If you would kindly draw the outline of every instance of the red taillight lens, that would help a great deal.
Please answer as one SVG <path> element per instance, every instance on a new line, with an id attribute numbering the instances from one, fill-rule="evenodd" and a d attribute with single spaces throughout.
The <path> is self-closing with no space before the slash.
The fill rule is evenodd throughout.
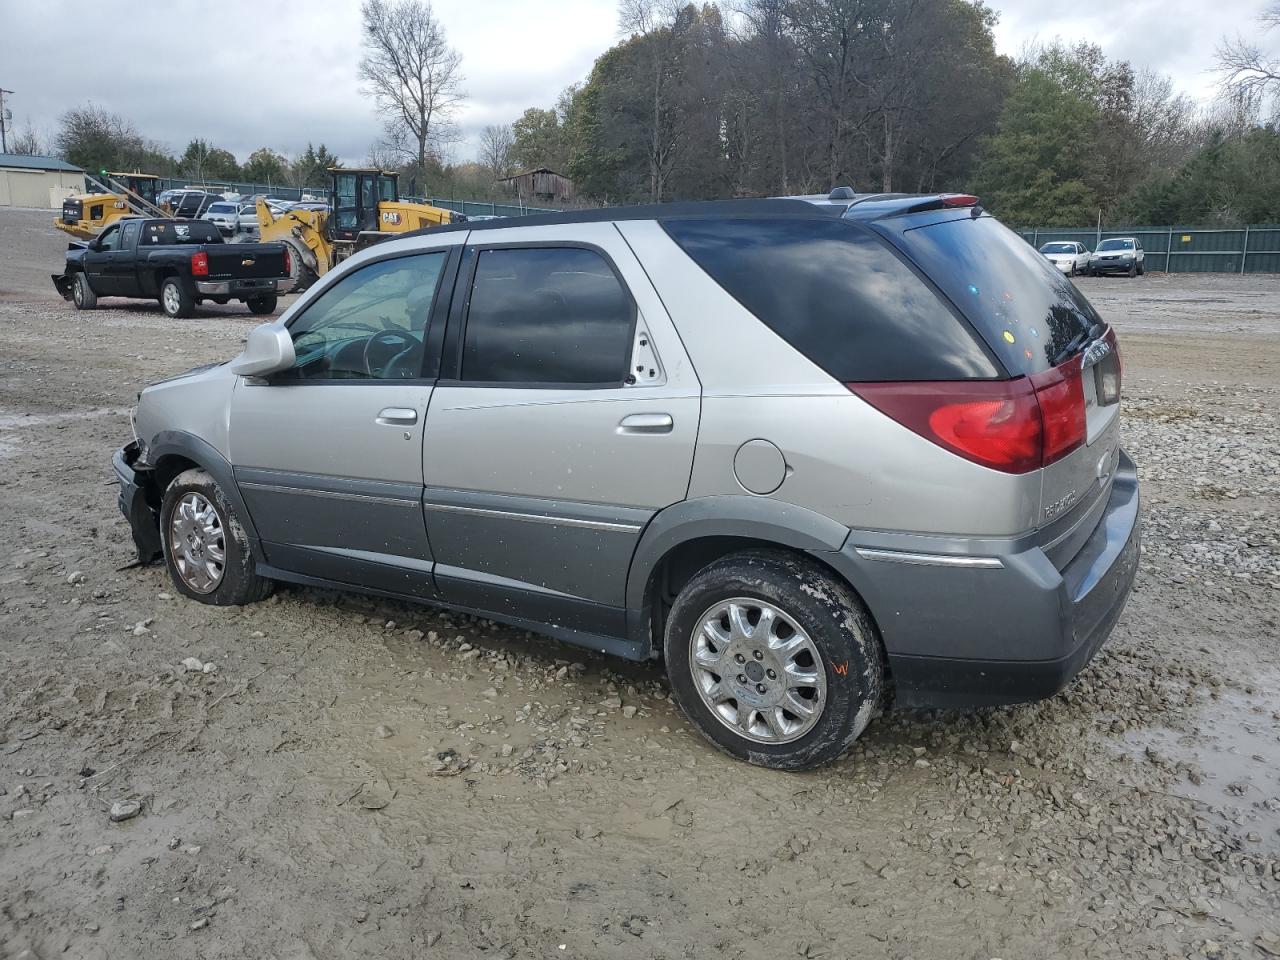
<path id="1" fill-rule="evenodd" d="M 943 207 L 965 207 L 974 206 L 978 201 L 978 197 L 973 195 L 953 194 L 947 194 L 941 196 L 941 203 Z"/>
<path id="2" fill-rule="evenodd" d="M 846 386 L 867 402 L 916 433 L 972 462 L 1007 473 L 1025 473 L 1057 461 L 1084 443 L 1086 436 L 1085 406 L 1079 356 L 1057 368 L 1036 375 L 1003 381 L 964 381 L 876 383 L 851 383 Z"/>
<path id="3" fill-rule="evenodd" d="M 284 249 L 284 268 L 286 276 L 292 276 L 292 267 L 290 249 L 286 246 Z"/>
<path id="4" fill-rule="evenodd" d="M 208 256 L 206 252 L 200 251 L 191 255 L 190 268 L 192 276 L 209 276 L 209 271 Z"/>
<path id="5" fill-rule="evenodd" d="M 1043 462 L 1047 465 L 1061 459 L 1084 443 L 1087 430 L 1083 384 L 1081 373 L 1081 356 L 1077 356 L 1055 368 L 1035 374 L 1030 377 L 1040 409 L 1043 426 L 1044 443 Z"/>

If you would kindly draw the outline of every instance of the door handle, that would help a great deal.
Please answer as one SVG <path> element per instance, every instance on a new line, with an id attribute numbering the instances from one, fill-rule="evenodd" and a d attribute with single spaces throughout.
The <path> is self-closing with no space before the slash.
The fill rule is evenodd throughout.
<path id="1" fill-rule="evenodd" d="M 376 422 L 383 425 L 400 426 L 414 425 L 418 418 L 417 411 L 411 408 L 387 407 L 381 410 L 377 415 Z"/>
<path id="2" fill-rule="evenodd" d="M 618 434 L 663 434 L 670 433 L 673 428 L 673 419 L 669 414 L 661 413 L 642 413 L 625 416 L 620 422 L 617 429 Z"/>

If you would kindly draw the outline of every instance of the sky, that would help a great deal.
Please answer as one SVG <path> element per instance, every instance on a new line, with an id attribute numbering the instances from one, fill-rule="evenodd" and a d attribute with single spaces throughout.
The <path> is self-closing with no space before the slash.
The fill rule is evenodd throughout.
<path id="1" fill-rule="evenodd" d="M 361 93 L 357 72 L 361 54 L 359 0 L 175 0 L 102 5 L 70 0 L 0 0 L 0 85 L 18 128 L 30 122 L 49 140 L 63 110 L 88 101 L 130 119 L 141 133 L 178 153 L 197 135 L 231 151 L 241 161 L 264 144 L 291 156 L 320 141 L 348 163 L 363 161 L 381 129 L 371 101 Z M 453 160 L 474 158 L 485 125 L 512 122 L 529 106 L 551 107 L 562 88 L 586 78 L 596 57 L 619 39 L 615 0 L 434 0 L 433 7 L 462 59 L 468 100 L 456 119 L 462 139 L 452 147 Z M 1107 55 L 1170 74 L 1177 88 L 1205 102 L 1213 95 L 1213 50 L 1224 35 L 1256 36 L 1255 19 L 1266 0 L 987 0 L 1000 15 L 996 36 L 999 51 L 1016 57 L 1030 42 L 1086 40 L 1101 45 Z"/>

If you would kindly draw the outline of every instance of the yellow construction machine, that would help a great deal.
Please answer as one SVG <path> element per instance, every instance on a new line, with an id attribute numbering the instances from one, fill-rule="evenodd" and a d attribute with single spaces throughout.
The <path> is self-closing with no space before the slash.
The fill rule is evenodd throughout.
<path id="1" fill-rule="evenodd" d="M 94 239 L 108 226 L 121 219 L 137 216 L 168 216 L 167 210 L 157 204 L 158 177 L 147 174 L 102 171 L 100 180 L 86 174 L 89 192 L 69 197 L 63 201 L 61 215 L 54 220 L 55 227 L 79 239 Z"/>
<path id="2" fill-rule="evenodd" d="M 461 214 L 428 204 L 403 201 L 399 198 L 397 173 L 374 169 L 330 168 L 332 183 L 327 204 L 297 204 L 282 212 L 274 212 L 264 198 L 258 197 L 256 208 L 260 242 L 285 242 L 291 249 L 290 263 L 296 290 L 304 289 L 342 260 L 366 246 L 402 233 L 459 222 L 465 219 Z"/>

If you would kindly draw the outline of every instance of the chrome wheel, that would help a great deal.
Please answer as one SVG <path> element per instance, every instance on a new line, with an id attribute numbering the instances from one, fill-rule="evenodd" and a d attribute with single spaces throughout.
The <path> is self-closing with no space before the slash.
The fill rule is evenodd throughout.
<path id="1" fill-rule="evenodd" d="M 796 620 L 772 603 L 753 598 L 736 598 L 719 601 L 704 612 L 690 641 L 690 669 L 700 698 L 720 722 L 740 736 L 760 743 L 786 743 L 806 735 L 820 719 L 827 699 L 827 681 L 816 645 Z"/>
<path id="2" fill-rule="evenodd" d="M 169 524 L 169 546 L 175 569 L 185 585 L 195 592 L 206 594 L 216 589 L 222 580 L 226 561 L 226 546 L 223 525 L 213 504 L 202 494 L 192 491 L 183 495 L 172 511 Z"/>
<path id="3" fill-rule="evenodd" d="M 171 315 L 177 314 L 181 307 L 180 293 L 175 283 L 170 283 L 165 285 L 162 292 L 163 304 L 165 311 Z"/>
<path id="4" fill-rule="evenodd" d="M 84 300 L 84 294 L 82 286 L 83 281 L 78 276 L 73 286 L 73 296 L 74 304 L 78 307 L 82 307 Z"/>

